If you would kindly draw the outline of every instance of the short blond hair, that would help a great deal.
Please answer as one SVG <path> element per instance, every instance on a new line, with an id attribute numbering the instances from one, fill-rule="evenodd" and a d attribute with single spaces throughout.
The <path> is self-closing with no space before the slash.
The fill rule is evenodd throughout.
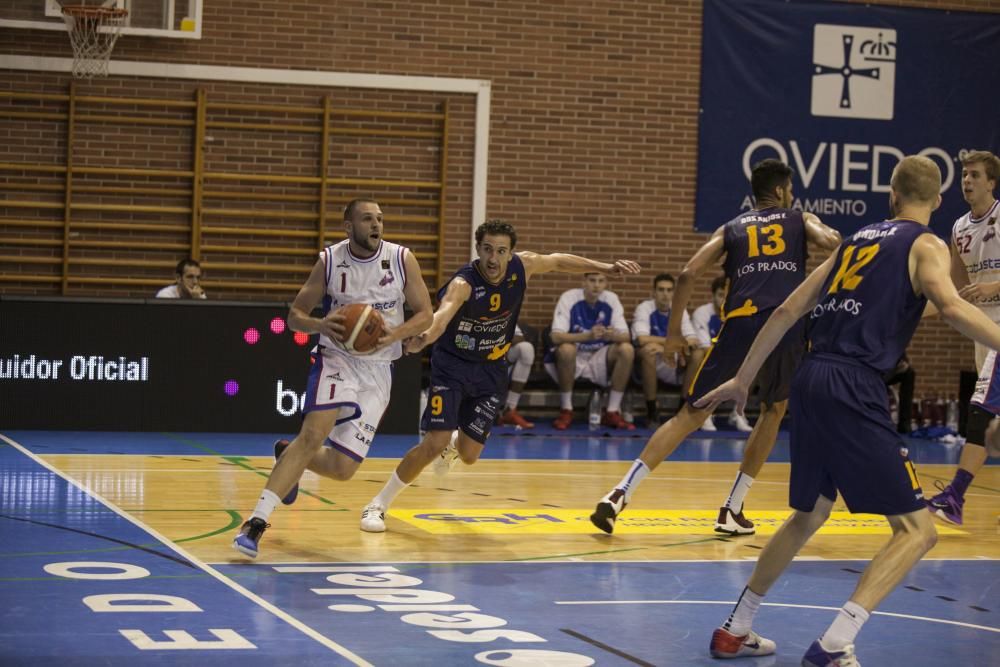
<path id="1" fill-rule="evenodd" d="M 961 158 L 962 167 L 966 167 L 970 164 L 982 164 L 984 169 L 985 174 L 989 180 L 997 181 L 1000 180 L 1000 158 L 988 151 L 977 150 L 968 152 Z"/>
<path id="2" fill-rule="evenodd" d="M 898 196 L 906 202 L 919 203 L 933 203 L 939 194 L 941 187 L 941 171 L 934 161 L 924 156 L 910 155 L 905 157 L 896 167 L 891 178 L 891 186 Z"/>

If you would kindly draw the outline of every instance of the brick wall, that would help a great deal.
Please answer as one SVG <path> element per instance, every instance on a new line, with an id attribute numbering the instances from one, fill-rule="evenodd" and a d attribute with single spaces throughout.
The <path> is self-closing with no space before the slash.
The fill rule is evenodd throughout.
<path id="1" fill-rule="evenodd" d="M 662 270 L 676 272 L 707 237 L 693 231 L 701 13 L 700 1 L 550 0 L 543 2 L 477 0 L 428 2 L 343 0 L 333 3 L 214 0 L 205 3 L 202 41 L 125 36 L 116 45 L 115 59 L 488 79 L 493 86 L 489 171 L 488 215 L 508 218 L 519 226 L 520 248 L 543 252 L 566 251 L 608 260 L 620 257 L 635 258 L 649 270 L 643 277 L 612 282 L 629 311 L 647 292 L 651 275 Z M 445 267 L 455 267 L 468 257 L 474 115 L 471 96 L 453 95 L 454 117 L 449 138 L 449 177 L 446 206 Z M 288 104 L 313 103 L 327 91 L 295 87 L 117 78 L 80 84 L 81 92 L 191 99 L 195 88 L 202 86 L 213 96 Z M 923 324 L 911 351 L 918 374 L 918 393 L 957 390 L 957 368 L 972 368 L 971 345 L 937 321 Z M 10 153 L 32 150 L 56 160 L 63 147 L 51 131 L 28 123 L 0 130 L 0 160 L 24 159 Z M 65 57 L 69 51 L 65 34 L 40 31 L 5 30 L 0 33 L 0 53 Z M 559 293 L 580 283 L 577 278 L 544 276 L 533 282 L 523 314 L 530 323 L 543 326 Z M 65 91 L 68 77 L 0 70 L 0 90 Z M 887 0 L 876 4 L 998 12 L 1000 0 Z M 427 102 L 427 94 L 338 90 L 335 94 L 391 107 Z M 259 156 L 268 138 L 256 137 L 260 145 L 240 145 L 218 159 L 231 160 L 248 153 Z M 49 293 L 50 286 L 0 284 L 6 292 Z M 145 157 L 152 165 L 174 162 L 169 145 Z M 289 146 L 289 162 L 313 158 Z M 16 0 L 0 0 L 0 14 L 8 16 Z M 283 147 L 266 146 L 270 158 L 282 160 Z M 695 295 L 698 303 L 708 298 L 708 278 Z M 38 266 L 5 267 L 1 270 L 38 270 Z"/>

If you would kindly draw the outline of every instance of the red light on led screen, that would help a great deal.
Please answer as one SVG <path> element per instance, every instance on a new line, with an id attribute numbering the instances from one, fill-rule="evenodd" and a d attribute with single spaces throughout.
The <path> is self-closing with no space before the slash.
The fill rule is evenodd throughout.
<path id="1" fill-rule="evenodd" d="M 297 345 L 302 346 L 307 345 L 309 341 L 309 335 L 305 333 L 301 332 L 296 332 L 293 337 L 294 341 Z"/>
<path id="2" fill-rule="evenodd" d="M 270 323 L 270 331 L 275 334 L 281 334 L 285 331 L 286 327 L 285 321 L 279 317 L 275 317 Z"/>
<path id="3" fill-rule="evenodd" d="M 227 380 L 224 385 L 224 392 L 229 396 L 235 396 L 239 391 L 239 383 L 235 380 Z"/>
<path id="4" fill-rule="evenodd" d="M 250 327 L 244 332 L 243 337 L 246 343 L 250 345 L 256 344 L 260 339 L 260 332 L 256 328 Z"/>

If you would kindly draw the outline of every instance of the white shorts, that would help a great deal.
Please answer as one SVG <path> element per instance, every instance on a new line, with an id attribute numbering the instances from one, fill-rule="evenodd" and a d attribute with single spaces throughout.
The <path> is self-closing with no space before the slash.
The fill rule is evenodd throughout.
<path id="1" fill-rule="evenodd" d="M 997 352 L 989 349 L 983 364 L 980 369 L 974 392 L 969 403 L 979 406 L 994 415 L 1000 414 L 1000 367 L 997 363 Z"/>
<path id="2" fill-rule="evenodd" d="M 664 362 L 661 356 L 658 356 L 656 362 L 656 374 L 659 380 L 668 385 L 675 386 L 679 386 L 683 384 L 684 369 L 677 365 L 671 366 Z"/>
<path id="3" fill-rule="evenodd" d="M 577 350 L 574 379 L 584 378 L 601 387 L 606 387 L 609 383 L 607 358 L 611 345 L 606 345 L 592 352 L 582 352 Z M 558 372 L 555 361 L 544 363 L 546 371 L 558 384 Z"/>
<path id="4" fill-rule="evenodd" d="M 388 405 L 391 391 L 391 364 L 383 361 L 372 361 L 330 349 L 322 348 L 314 354 L 314 363 L 310 372 L 307 386 L 304 413 L 320 410 L 341 409 L 340 414 L 325 443 L 357 461 L 362 461 L 367 455 L 378 426 Z"/>

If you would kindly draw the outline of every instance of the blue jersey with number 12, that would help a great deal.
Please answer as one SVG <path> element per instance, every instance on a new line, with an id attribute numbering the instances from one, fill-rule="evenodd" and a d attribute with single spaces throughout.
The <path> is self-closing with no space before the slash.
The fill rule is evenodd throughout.
<path id="1" fill-rule="evenodd" d="M 927 301 L 926 297 L 915 295 L 909 273 L 909 257 L 912 245 L 921 235 L 930 232 L 926 226 L 909 220 L 882 221 L 866 226 L 844 241 L 837 252 L 837 258 L 824 284 L 819 301 L 811 313 L 808 333 L 812 352 L 827 353 L 852 358 L 883 374 L 893 369 L 905 351 L 920 320 Z"/>

